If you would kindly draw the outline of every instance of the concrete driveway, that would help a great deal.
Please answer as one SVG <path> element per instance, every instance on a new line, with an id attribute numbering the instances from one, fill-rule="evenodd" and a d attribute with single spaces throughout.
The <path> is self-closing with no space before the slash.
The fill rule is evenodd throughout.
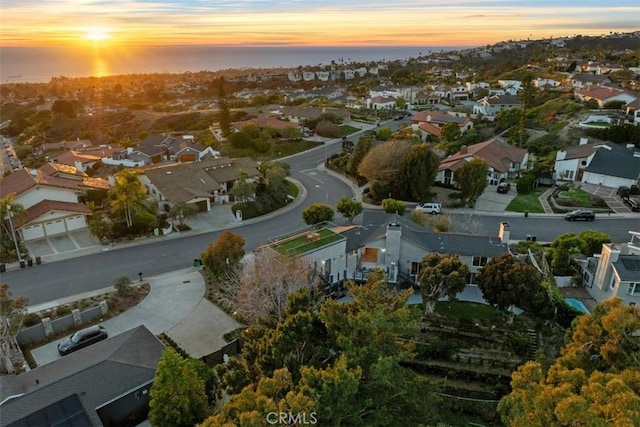
<path id="1" fill-rule="evenodd" d="M 497 185 L 488 185 L 484 192 L 476 202 L 474 210 L 478 211 L 495 212 L 503 212 L 508 205 L 517 194 L 515 185 L 512 185 L 508 193 L 497 193 Z"/>
<path id="2" fill-rule="evenodd" d="M 203 298 L 205 291 L 205 283 L 201 273 L 195 268 L 188 268 L 148 278 L 150 292 L 140 304 L 119 315 L 100 323 L 106 328 L 111 337 L 143 324 L 155 335 L 165 332 L 186 351 L 193 357 L 201 357 L 217 351 L 225 344 L 223 335 L 240 327 L 238 323 L 219 308 Z M 38 366 L 60 359 L 56 346 L 63 338 L 31 350 L 32 356 Z"/>

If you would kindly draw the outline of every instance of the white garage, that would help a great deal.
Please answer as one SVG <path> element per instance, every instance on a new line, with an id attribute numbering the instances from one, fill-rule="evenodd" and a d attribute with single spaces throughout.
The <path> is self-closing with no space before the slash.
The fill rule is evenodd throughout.
<path id="1" fill-rule="evenodd" d="M 45 236 L 43 227 L 40 223 L 35 225 L 27 226 L 22 228 L 21 231 L 23 238 L 23 240 L 28 241 L 42 238 Z"/>
<path id="2" fill-rule="evenodd" d="M 67 218 L 66 221 L 66 225 L 67 231 L 72 231 L 86 228 L 86 224 L 85 217 L 82 215 L 78 215 L 76 216 Z"/>
<path id="3" fill-rule="evenodd" d="M 64 219 L 56 219 L 56 220 L 45 222 L 45 232 L 47 236 L 50 236 L 64 233 L 66 232 L 65 223 Z"/>

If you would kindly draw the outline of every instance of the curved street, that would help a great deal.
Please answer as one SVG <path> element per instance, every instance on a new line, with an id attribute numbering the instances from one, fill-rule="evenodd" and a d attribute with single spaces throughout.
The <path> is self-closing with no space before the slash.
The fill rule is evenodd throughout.
<path id="1" fill-rule="evenodd" d="M 10 284 L 14 296 L 27 296 L 30 305 L 53 301 L 77 294 L 104 288 L 111 285 L 114 278 L 123 275 L 136 278 L 140 271 L 147 277 L 189 267 L 218 236 L 225 227 L 206 232 L 201 230 L 184 236 L 171 235 L 164 238 L 155 238 L 123 244 L 113 247 L 101 247 L 96 252 L 80 256 L 71 253 L 68 258 L 28 268 L 10 270 L 2 274 L 2 282 Z M 341 140 L 334 140 L 327 144 L 285 159 L 291 166 L 291 176 L 305 188 L 298 200 L 282 210 L 263 217 L 245 221 L 232 228 L 233 232 L 245 238 L 245 250 L 249 251 L 275 237 L 305 228 L 301 213 L 310 203 L 321 202 L 335 206 L 341 197 L 354 197 L 354 185 L 320 168 L 326 157 L 341 150 Z M 511 225 L 511 240 L 524 240 L 528 235 L 536 236 L 539 241 L 548 242 L 564 232 L 579 232 L 586 229 L 598 229 L 608 234 L 614 242 L 627 242 L 629 229 L 637 229 L 638 218 L 610 217 L 600 217 L 594 223 L 565 222 L 560 215 L 530 215 L 526 219 L 522 214 L 505 212 L 478 212 L 470 211 L 450 214 L 471 216 L 480 223 L 485 234 L 496 234 L 500 223 L 506 221 Z M 337 213 L 335 223 L 342 224 L 347 222 Z M 350 136 L 355 140 L 358 134 Z"/>

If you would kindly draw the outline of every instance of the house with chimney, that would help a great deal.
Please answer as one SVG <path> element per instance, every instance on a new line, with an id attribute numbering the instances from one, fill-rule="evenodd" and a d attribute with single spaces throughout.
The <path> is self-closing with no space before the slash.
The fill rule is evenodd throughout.
<path id="1" fill-rule="evenodd" d="M 321 229 L 308 229 L 295 234 L 276 238 L 256 250 L 270 249 L 275 250 L 284 255 L 300 257 L 306 261 L 311 269 L 321 275 L 328 284 L 335 286 L 347 280 L 365 282 L 369 272 L 380 268 L 386 273 L 388 282 L 392 284 L 401 283 L 415 285 L 420 271 L 420 263 L 425 254 L 434 253 L 458 255 L 463 262 L 469 266 L 470 274 L 467 278 L 468 284 L 477 284 L 476 276 L 479 269 L 491 259 L 508 251 L 508 244 L 510 237 L 510 225 L 502 222 L 496 235 L 475 235 L 456 233 L 435 233 L 416 224 L 403 217 L 379 211 L 368 211 L 363 214 L 362 225 L 335 226 L 329 225 Z"/>
<path id="2" fill-rule="evenodd" d="M 622 299 L 625 305 L 640 306 L 640 232 L 634 231 L 628 231 L 631 236 L 629 242 L 620 245 L 611 243 L 603 244 L 601 253 L 588 258 L 576 258 L 579 268 L 582 283 L 590 295 L 599 303 L 614 297 Z"/>
<path id="3" fill-rule="evenodd" d="M 482 159 L 488 166 L 489 170 L 487 177 L 489 185 L 496 185 L 503 180 L 513 179 L 519 174 L 529 168 L 530 160 L 530 156 L 527 150 L 512 145 L 495 138 L 476 144 L 469 146 L 462 146 L 458 152 L 442 160 L 438 169 L 435 181 L 447 185 L 455 185 L 455 172 L 474 158 Z"/>
<path id="4" fill-rule="evenodd" d="M 341 230 L 341 234 L 346 237 L 346 264 L 343 276 L 356 281 L 365 281 L 368 273 L 379 268 L 386 272 L 389 283 L 398 283 L 402 282 L 416 284 L 420 271 L 420 263 L 423 257 L 430 253 L 449 254 L 457 255 L 470 268 L 470 274 L 467 278 L 467 284 L 477 284 L 476 276 L 479 269 L 492 259 L 508 251 L 508 244 L 510 237 L 510 225 L 505 222 L 501 223 L 496 235 L 476 235 L 457 233 L 437 233 L 418 225 L 403 217 L 379 211 L 368 211 L 363 214 L 362 225 Z"/>
<path id="5" fill-rule="evenodd" d="M 53 163 L 48 163 L 37 169 L 21 169 L 3 178 L 0 187 L 0 199 L 4 199 L 11 194 L 15 196 L 14 203 L 22 205 L 26 212 L 24 216 L 14 217 L 13 224 L 21 239 L 26 242 L 50 237 L 62 234 L 87 230 L 87 218 L 91 213 L 90 209 L 80 201 L 81 197 L 91 190 L 107 190 L 111 187 L 108 181 L 97 178 L 93 178 L 71 166 Z"/>

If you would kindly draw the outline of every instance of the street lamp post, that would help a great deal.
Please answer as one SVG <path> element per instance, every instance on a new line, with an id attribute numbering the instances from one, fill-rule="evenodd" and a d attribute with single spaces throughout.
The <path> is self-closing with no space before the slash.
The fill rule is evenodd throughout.
<path id="1" fill-rule="evenodd" d="M 12 220 L 12 218 L 11 205 L 7 205 L 7 208 L 10 226 L 15 247 L 17 256 L 18 258 L 18 262 L 21 262 L 22 260 L 19 248 L 16 237 L 14 226 Z"/>

